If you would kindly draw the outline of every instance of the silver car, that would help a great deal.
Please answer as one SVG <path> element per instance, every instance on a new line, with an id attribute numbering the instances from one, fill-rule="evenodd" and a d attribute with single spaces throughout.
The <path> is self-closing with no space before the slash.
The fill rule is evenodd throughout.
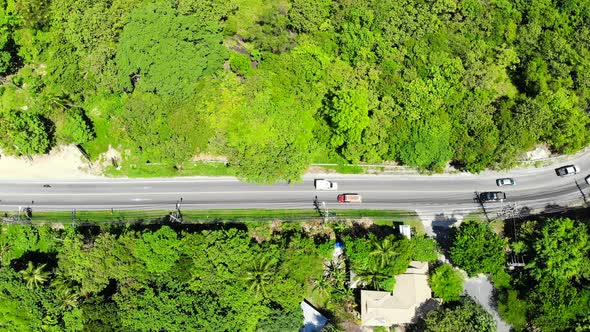
<path id="1" fill-rule="evenodd" d="M 516 184 L 516 180 L 512 178 L 499 178 L 501 179 L 496 179 L 496 183 L 498 187 L 507 186 L 515 186 Z"/>

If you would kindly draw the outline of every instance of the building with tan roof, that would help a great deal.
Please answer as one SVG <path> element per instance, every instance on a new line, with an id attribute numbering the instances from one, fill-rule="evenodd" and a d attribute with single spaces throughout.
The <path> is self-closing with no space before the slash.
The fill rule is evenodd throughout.
<path id="1" fill-rule="evenodd" d="M 361 314 L 362 326 L 366 327 L 379 326 L 389 326 L 407 324 L 411 322 L 415 315 L 417 308 L 426 301 L 431 298 L 431 290 L 428 284 L 428 262 L 422 262 L 412 261 L 405 273 L 395 277 L 396 283 L 393 292 L 374 291 L 366 290 L 361 290 Z"/>

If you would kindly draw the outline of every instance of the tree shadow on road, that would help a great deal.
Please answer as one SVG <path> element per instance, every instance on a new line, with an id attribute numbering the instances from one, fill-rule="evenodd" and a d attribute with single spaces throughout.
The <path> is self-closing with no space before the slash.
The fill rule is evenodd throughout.
<path id="1" fill-rule="evenodd" d="M 441 249 L 445 255 L 448 251 L 450 244 L 453 226 L 458 220 L 453 216 L 447 216 L 443 213 L 435 215 L 433 222 L 432 223 L 432 229 L 435 235 L 435 239 L 439 244 Z"/>

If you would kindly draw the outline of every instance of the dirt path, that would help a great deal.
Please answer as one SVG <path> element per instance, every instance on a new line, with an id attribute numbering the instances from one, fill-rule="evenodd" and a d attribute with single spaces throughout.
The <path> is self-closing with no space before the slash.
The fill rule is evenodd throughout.
<path id="1" fill-rule="evenodd" d="M 491 299 L 493 290 L 493 286 L 485 275 L 479 275 L 479 276 L 466 279 L 463 285 L 466 293 L 476 301 L 482 305 L 486 311 L 488 311 L 493 317 L 496 322 L 498 332 L 510 332 L 511 326 L 502 320 L 495 308 L 491 307 Z"/>
<path id="2" fill-rule="evenodd" d="M 455 214 L 451 211 L 436 214 L 431 211 L 425 211 L 415 210 L 423 223 L 427 234 L 434 237 L 443 248 L 447 246 L 449 239 L 448 237 L 451 227 L 458 227 L 463 219 L 464 215 L 459 214 Z M 498 332 L 510 332 L 511 326 L 502 320 L 496 309 L 492 307 L 491 302 L 493 286 L 485 275 L 471 278 L 466 278 L 463 285 L 465 293 L 482 305 L 485 310 L 491 314 L 496 322 Z M 439 260 L 445 263 L 450 263 L 446 257 L 441 254 Z"/>

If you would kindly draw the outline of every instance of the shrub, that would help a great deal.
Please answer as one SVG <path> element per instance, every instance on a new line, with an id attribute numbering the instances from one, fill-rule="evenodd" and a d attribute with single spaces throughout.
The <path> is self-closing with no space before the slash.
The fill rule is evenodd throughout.
<path id="1" fill-rule="evenodd" d="M 498 311 L 502 318 L 506 321 L 511 324 L 515 331 L 522 331 L 526 324 L 526 315 L 527 305 L 526 301 L 519 299 L 517 290 L 508 290 L 510 291 L 501 294 L 499 298 L 498 305 Z"/>
<path id="2" fill-rule="evenodd" d="M 231 70 L 237 74 L 244 76 L 248 76 L 252 71 L 250 57 L 247 55 L 239 53 L 231 53 L 229 59 Z"/>

